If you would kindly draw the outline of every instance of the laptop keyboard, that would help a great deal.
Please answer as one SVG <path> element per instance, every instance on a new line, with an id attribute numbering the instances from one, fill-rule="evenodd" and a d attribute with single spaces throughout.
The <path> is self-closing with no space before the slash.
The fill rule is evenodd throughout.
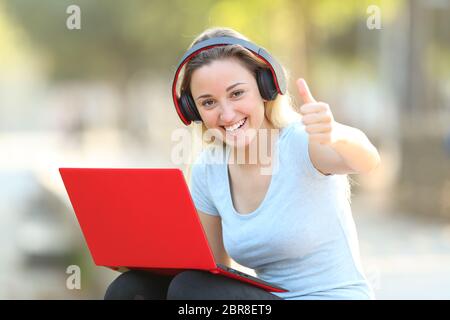
<path id="1" fill-rule="evenodd" d="M 252 280 L 259 283 L 270 286 L 275 288 L 282 289 L 284 289 L 275 285 L 262 280 L 258 278 L 252 276 L 248 274 L 241 272 L 237 270 L 221 264 L 217 264 L 217 266 L 225 271 L 244 277 Z"/>

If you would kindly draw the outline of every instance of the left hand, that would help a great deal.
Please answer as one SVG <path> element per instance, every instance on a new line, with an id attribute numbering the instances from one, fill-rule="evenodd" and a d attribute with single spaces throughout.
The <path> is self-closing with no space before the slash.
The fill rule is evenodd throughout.
<path id="1" fill-rule="evenodd" d="M 305 126 L 305 129 L 309 136 L 309 140 L 310 142 L 328 145 L 332 145 L 340 140 L 339 129 L 340 125 L 335 121 L 329 105 L 323 102 L 317 102 L 312 95 L 305 80 L 300 77 L 296 82 L 300 95 L 305 103 L 300 108 L 300 112 L 302 116 L 302 121 Z"/>

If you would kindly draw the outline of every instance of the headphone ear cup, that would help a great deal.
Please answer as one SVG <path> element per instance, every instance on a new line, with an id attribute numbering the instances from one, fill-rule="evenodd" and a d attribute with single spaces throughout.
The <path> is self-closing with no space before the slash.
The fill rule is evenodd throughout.
<path id="1" fill-rule="evenodd" d="M 261 69 L 257 71 L 257 73 L 256 78 L 259 90 L 262 98 L 266 100 L 274 100 L 277 96 L 278 94 L 272 74 L 270 70 L 271 69 Z"/>
<path id="2" fill-rule="evenodd" d="M 183 114 L 188 120 L 193 121 L 202 121 L 197 109 L 195 105 L 195 103 L 191 95 L 184 92 L 182 92 L 180 96 L 179 103 L 179 105 Z"/>

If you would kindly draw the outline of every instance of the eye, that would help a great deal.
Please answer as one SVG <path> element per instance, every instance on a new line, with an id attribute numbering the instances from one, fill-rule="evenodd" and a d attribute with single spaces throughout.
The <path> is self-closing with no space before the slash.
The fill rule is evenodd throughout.
<path id="1" fill-rule="evenodd" d="M 213 100 L 209 99 L 211 100 L 205 100 L 202 102 L 202 106 L 206 107 L 207 108 L 212 107 L 212 104 Z"/>
<path id="2" fill-rule="evenodd" d="M 244 92 L 243 90 L 236 90 L 238 91 L 234 91 L 232 94 L 233 97 L 237 97 L 241 96 Z"/>

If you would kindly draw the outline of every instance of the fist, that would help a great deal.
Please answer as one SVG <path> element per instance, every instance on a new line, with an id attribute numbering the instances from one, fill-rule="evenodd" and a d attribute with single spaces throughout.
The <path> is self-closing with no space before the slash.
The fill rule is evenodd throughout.
<path id="1" fill-rule="evenodd" d="M 302 121 L 305 126 L 305 129 L 309 136 L 309 142 L 316 143 L 327 145 L 332 145 L 338 141 L 338 123 L 335 122 L 330 108 L 328 104 L 323 102 L 317 102 L 312 95 L 305 80 L 300 78 L 296 81 L 299 92 L 299 94 L 304 103 L 300 108 L 300 112 L 302 116 Z"/>

